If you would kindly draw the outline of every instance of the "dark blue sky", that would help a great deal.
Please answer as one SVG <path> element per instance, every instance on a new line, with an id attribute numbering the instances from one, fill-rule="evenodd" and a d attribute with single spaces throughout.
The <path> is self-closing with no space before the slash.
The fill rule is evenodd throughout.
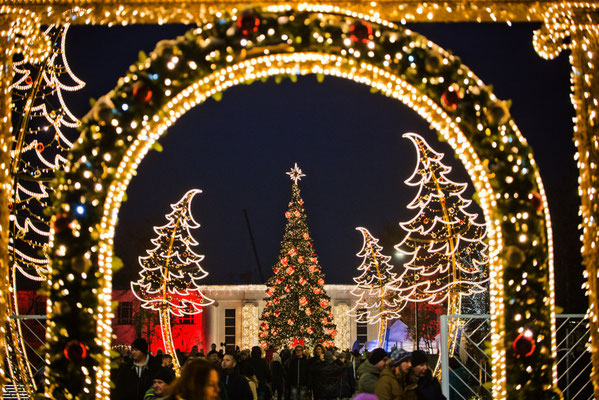
<path id="1" fill-rule="evenodd" d="M 307 176 L 300 183 L 312 236 L 328 283 L 350 283 L 361 260 L 356 257 L 363 240 L 354 227 L 366 226 L 374 236 L 394 242 L 393 236 L 402 236 L 397 223 L 413 218 L 414 212 L 405 208 L 417 192 L 403 183 L 413 171 L 415 156 L 413 145 L 400 135 L 411 130 L 424 136 L 437 150 L 446 152 L 445 162 L 455 167 L 451 178 L 470 183 L 462 165 L 456 161 L 448 145 L 436 141 L 436 135 L 416 113 L 397 101 L 370 92 L 367 86 L 328 77 L 320 84 L 312 75 L 278 84 L 272 81 L 233 88 L 225 92 L 220 102 L 210 100 L 185 114 L 160 141 L 165 150 L 147 155 L 128 189 L 128 200 L 121 208 L 114 252 L 126 263 L 116 282 L 125 284 L 138 273 L 137 257 L 151 247 L 152 226 L 165 224 L 164 216 L 186 191 L 195 187 L 205 191 L 194 199 L 193 212 L 202 227 L 192 232 L 200 244 L 195 251 L 206 256 L 202 265 L 210 274 L 204 282 L 216 284 L 256 283 L 260 281 L 243 212 L 247 208 L 264 274 L 268 277 L 279 250 L 292 183 L 285 173 L 297 162 Z M 409 26 L 456 55 L 487 84 L 492 84 L 499 99 L 512 99 L 512 116 L 534 150 L 548 194 L 556 242 L 557 303 L 569 311 L 582 311 L 586 305 L 580 290 L 582 280 L 577 229 L 576 170 L 572 140 L 572 107 L 569 100 L 569 67 L 566 54 L 551 62 L 539 58 L 532 48 L 533 24 L 422 24 Z M 189 29 L 182 26 L 137 26 L 129 27 L 71 27 L 67 50 L 74 73 L 88 83 L 86 89 L 66 97 L 79 117 L 87 111 L 89 97 L 97 98 L 112 89 L 142 49 L 148 54 L 159 40 L 173 38 Z"/>

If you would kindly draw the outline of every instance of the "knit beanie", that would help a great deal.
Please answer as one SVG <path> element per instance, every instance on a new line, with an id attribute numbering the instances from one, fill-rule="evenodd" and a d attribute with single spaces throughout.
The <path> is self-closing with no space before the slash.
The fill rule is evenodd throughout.
<path id="1" fill-rule="evenodd" d="M 403 349 L 400 349 L 395 351 L 391 354 L 391 358 L 393 361 L 393 366 L 398 366 L 402 363 L 411 360 L 412 355 L 413 354 Z"/>
<path id="2" fill-rule="evenodd" d="M 156 371 L 153 376 L 153 379 L 161 380 L 167 384 L 170 384 L 175 378 L 174 370 L 173 372 L 170 368 L 164 367 L 159 367 Z"/>
<path id="3" fill-rule="evenodd" d="M 412 357 L 411 362 L 413 366 L 417 366 L 428 362 L 428 358 L 427 354 L 423 351 L 419 350 L 416 350 L 412 352 Z"/>
<path id="4" fill-rule="evenodd" d="M 148 344 L 146 340 L 142 338 L 136 338 L 131 345 L 132 349 L 136 349 L 146 354 L 148 353 Z"/>
<path id="5" fill-rule="evenodd" d="M 369 362 L 373 365 L 375 365 L 380 361 L 387 357 L 388 355 L 384 349 L 380 348 L 375 348 L 370 354 L 369 358 Z"/>
<path id="6" fill-rule="evenodd" d="M 325 351 L 324 354 L 324 361 L 328 363 L 332 362 L 333 360 L 333 356 L 332 352 L 328 351 Z"/>

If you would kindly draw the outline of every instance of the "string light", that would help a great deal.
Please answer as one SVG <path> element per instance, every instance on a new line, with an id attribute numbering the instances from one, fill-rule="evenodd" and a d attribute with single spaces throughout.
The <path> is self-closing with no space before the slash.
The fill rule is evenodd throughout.
<path id="1" fill-rule="evenodd" d="M 358 298 L 353 308 L 348 311 L 348 315 L 356 317 L 356 321 L 379 325 L 378 346 L 384 348 L 384 338 L 387 331 L 387 320 L 399 318 L 399 314 L 405 303 L 396 296 L 392 296 L 390 292 L 396 289 L 399 284 L 399 279 L 392 271 L 393 267 L 389 263 L 391 257 L 381 254 L 382 247 L 378 244 L 378 240 L 365 228 L 359 227 L 355 229 L 363 233 L 363 246 L 356 256 L 364 258 L 357 270 L 362 271 L 360 276 L 352 278 L 356 284 L 351 293 Z"/>
<path id="2" fill-rule="evenodd" d="M 180 366 L 176 356 L 176 350 L 173 342 L 170 319 L 170 314 L 177 316 L 191 315 L 201 313 L 204 307 L 214 303 L 212 299 L 206 297 L 199 289 L 199 281 L 209 275 L 199 264 L 205 256 L 196 254 L 190 247 L 198 244 L 191 235 L 189 230 L 201 226 L 194 219 L 191 213 L 191 202 L 195 195 L 203 191 L 196 189 L 191 189 L 176 203 L 171 205 L 172 211 L 166 217 L 169 223 L 153 229 L 159 236 L 151 241 L 156 246 L 147 252 L 147 256 L 138 258 L 142 268 L 139 281 L 131 283 L 132 292 L 141 302 L 141 307 L 158 312 L 160 320 L 165 352 L 173 356 L 173 363 L 176 373 L 180 373 Z"/>

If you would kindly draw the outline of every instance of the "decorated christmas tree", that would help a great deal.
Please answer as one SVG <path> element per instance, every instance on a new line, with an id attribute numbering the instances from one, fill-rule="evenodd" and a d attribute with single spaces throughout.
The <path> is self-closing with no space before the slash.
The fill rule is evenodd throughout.
<path id="1" fill-rule="evenodd" d="M 269 345 L 275 345 L 282 348 L 299 344 L 311 346 L 321 342 L 326 347 L 333 346 L 336 329 L 331 311 L 330 298 L 324 290 L 324 279 L 307 225 L 304 205 L 297 182 L 304 176 L 296 163 L 294 168 L 288 173 L 293 181 L 292 196 L 288 210 L 285 214 L 287 221 L 278 260 L 273 269 L 273 275 L 268 280 L 265 300 L 266 304 L 261 317 L 259 337 L 262 347 L 265 348 Z"/>
<path id="2" fill-rule="evenodd" d="M 405 304 L 393 291 L 399 284 L 396 274 L 392 271 L 393 267 L 388 263 L 392 258 L 381 253 L 382 248 L 378 243 L 378 239 L 374 238 L 366 228 L 359 227 L 355 228 L 362 233 L 364 242 L 362 248 L 356 256 L 364 258 L 357 270 L 362 271 L 360 276 L 354 278 L 356 285 L 351 293 L 358 297 L 355 306 L 350 310 L 349 315 L 356 317 L 356 322 L 379 323 L 378 347 L 384 347 L 384 339 L 387 327 L 387 320 L 399 317 L 399 313 Z"/>
<path id="3" fill-rule="evenodd" d="M 50 218 L 42 212 L 48 204 L 50 190 L 49 183 L 57 169 L 62 167 L 66 161 L 66 155 L 79 133 L 74 129 L 81 123 L 69 110 L 64 101 L 63 91 L 75 91 L 81 89 L 85 84 L 74 75 L 68 65 L 64 48 L 68 24 L 61 26 L 50 25 L 44 33 L 52 45 L 52 49 L 39 64 L 30 64 L 18 59 L 14 63 L 15 78 L 11 87 L 12 95 L 12 115 L 14 139 L 11 154 L 11 174 L 13 178 L 13 191 L 9 206 L 11 212 L 9 250 L 12 266 L 30 279 L 41 281 L 47 273 L 48 260 L 44 250 L 48 244 L 50 233 Z"/>
<path id="4" fill-rule="evenodd" d="M 402 242 L 395 246 L 396 250 L 410 257 L 400 278 L 401 284 L 399 294 L 408 301 L 436 304 L 446 303 L 448 314 L 460 314 L 461 298 L 486 291 L 487 273 L 485 269 L 488 261 L 487 246 L 484 242 L 486 234 L 485 225 L 474 222 L 478 215 L 466 211 L 472 202 L 461 196 L 468 186 L 463 183 L 455 183 L 446 176 L 452 169 L 442 163 L 443 154 L 435 152 L 419 135 L 407 132 L 404 136 L 411 140 L 417 149 L 418 159 L 416 168 L 406 184 L 419 187 L 419 193 L 407 208 L 419 210 L 417 215 L 409 221 L 399 224 L 407 233 Z"/>
<path id="5" fill-rule="evenodd" d="M 153 228 L 158 237 L 151 240 L 155 247 L 147 251 L 148 256 L 138 258 L 142 267 L 139 280 L 130 284 L 135 296 L 141 300 L 143 308 L 160 312 L 161 330 L 166 351 L 171 354 L 178 369 L 178 363 L 172 339 L 170 319 L 170 314 L 177 316 L 196 314 L 202 312 L 202 308 L 214 302 L 202 294 L 199 288 L 199 281 L 209 274 L 198 264 L 204 257 L 193 252 L 191 247 L 198 244 L 190 234 L 189 229 L 201 226 L 193 218 L 190 208 L 191 201 L 196 194 L 201 193 L 200 189 L 194 189 L 187 192 L 180 201 L 175 204 L 171 205 L 172 212 L 166 216 L 168 223 L 163 226 Z"/>

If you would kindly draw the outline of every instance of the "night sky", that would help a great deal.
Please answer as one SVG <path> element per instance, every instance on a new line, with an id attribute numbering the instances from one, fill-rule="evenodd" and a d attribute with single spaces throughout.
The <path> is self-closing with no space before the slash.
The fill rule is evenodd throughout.
<path id="1" fill-rule="evenodd" d="M 204 192 L 193 200 L 193 212 L 201 227 L 191 232 L 200 244 L 193 250 L 206 256 L 201 266 L 211 274 L 203 281 L 207 284 L 261 283 L 243 210 L 248 212 L 263 273 L 267 278 L 277 257 L 285 223 L 284 215 L 291 193 L 291 181 L 286 174 L 296 162 L 306 175 L 299 183 L 312 236 L 327 283 L 351 284 L 361 260 L 355 256 L 362 246 L 362 235 L 354 228 L 364 226 L 385 245 L 384 253 L 392 255 L 392 247 L 402 236 L 398 223 L 412 218 L 416 212 L 405 208 L 416 194 L 416 189 L 403 184 L 414 169 L 416 153 L 411 142 L 401 137 L 404 132 L 419 132 L 437 151 L 445 152 L 444 162 L 454 167 L 450 179 L 471 184 L 465 171 L 447 144 L 438 142 L 436 133 L 412 109 L 356 83 L 328 77 L 320 84 L 313 75 L 292 82 L 285 78 L 279 85 L 273 80 L 228 89 L 220 102 L 210 100 L 188 112 L 159 140 L 165 150 L 148 154 L 131 183 L 119 215 L 115 252 L 126 264 L 115 280 L 116 287 L 127 287 L 130 279 L 137 279 L 137 257 L 152 247 L 153 226 L 163 225 L 170 208 L 190 188 L 200 188 Z M 511 112 L 520 130 L 534 149 L 549 200 L 555 240 L 557 303 L 568 312 L 583 312 L 587 303 L 581 292 L 582 270 L 579 250 L 577 176 L 572 139 L 572 107 L 569 100 L 569 66 L 566 54 L 551 62 L 539 58 L 532 47 L 532 32 L 537 26 L 529 24 L 421 24 L 409 26 L 456 55 L 502 99 L 512 99 Z M 71 26 L 67 46 L 70 66 L 77 76 L 88 83 L 85 89 L 64 97 L 76 115 L 83 116 L 89 109 L 89 97 L 97 98 L 111 90 L 142 50 L 149 53 L 160 39 L 171 39 L 185 32 L 190 27 L 172 26 L 95 27 Z"/>

